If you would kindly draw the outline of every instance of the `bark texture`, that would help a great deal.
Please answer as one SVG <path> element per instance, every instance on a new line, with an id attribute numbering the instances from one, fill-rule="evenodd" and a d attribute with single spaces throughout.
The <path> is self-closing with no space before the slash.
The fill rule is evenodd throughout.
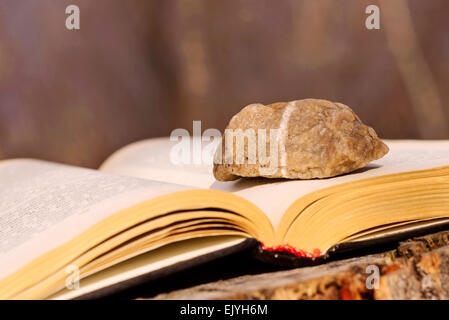
<path id="1" fill-rule="evenodd" d="M 211 283 L 156 296 L 155 299 L 449 299 L 449 230 L 421 237 L 416 237 L 400 243 L 396 249 L 379 254 L 371 255 L 333 262 L 318 266 L 250 276 L 244 276 L 228 280 Z M 373 276 L 379 270 L 378 285 L 376 290 L 376 283 Z"/>

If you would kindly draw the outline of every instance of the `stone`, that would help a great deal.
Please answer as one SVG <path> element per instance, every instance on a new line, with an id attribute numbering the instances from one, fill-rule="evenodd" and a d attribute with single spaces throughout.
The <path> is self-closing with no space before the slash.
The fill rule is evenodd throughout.
<path id="1" fill-rule="evenodd" d="M 363 167 L 370 162 L 382 158 L 390 150 L 379 138 L 373 128 L 363 124 L 357 115 L 346 105 L 319 99 L 306 99 L 287 102 L 275 103 L 270 105 L 252 104 L 245 107 L 230 120 L 214 157 L 214 177 L 220 181 L 228 181 L 235 180 L 241 177 L 255 177 L 301 179 L 326 178 L 348 173 Z M 243 148 L 237 145 L 240 138 L 243 143 Z M 250 146 L 256 141 L 256 149 Z M 240 157 L 238 150 L 242 150 Z"/>

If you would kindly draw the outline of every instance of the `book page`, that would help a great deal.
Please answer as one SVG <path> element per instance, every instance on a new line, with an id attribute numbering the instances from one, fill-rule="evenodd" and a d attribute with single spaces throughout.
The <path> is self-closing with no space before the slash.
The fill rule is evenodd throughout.
<path id="1" fill-rule="evenodd" d="M 198 141 L 200 150 L 201 159 L 194 159 L 194 142 L 193 138 L 189 138 L 189 148 L 186 154 L 187 158 L 183 162 L 182 155 L 174 154 L 179 143 L 178 141 L 172 141 L 167 137 L 150 139 L 131 144 L 117 151 L 105 161 L 99 170 L 106 172 L 152 180 L 192 186 L 200 188 L 208 188 L 216 181 L 212 174 L 213 166 L 213 157 L 216 146 L 207 141 Z"/>
<path id="2" fill-rule="evenodd" d="M 290 205 L 302 196 L 317 190 L 343 183 L 383 175 L 411 171 L 429 169 L 437 167 L 449 165 L 449 141 L 425 141 L 403 140 L 383 140 L 390 148 L 389 153 L 381 159 L 372 162 L 363 168 L 348 174 L 326 179 L 298 180 L 272 179 L 242 179 L 232 182 L 220 182 L 216 181 L 211 187 L 213 189 L 228 191 L 236 194 L 251 201 L 258 206 L 265 212 L 276 229 L 283 215 Z"/>
<path id="3" fill-rule="evenodd" d="M 101 169 L 111 172 L 162 181 L 189 184 L 199 187 L 227 191 L 238 195 L 252 202 L 265 212 L 276 229 L 284 213 L 291 204 L 305 194 L 324 188 L 347 182 L 381 175 L 418 170 L 428 169 L 441 166 L 449 165 L 449 140 L 434 141 L 416 140 L 384 140 L 391 150 L 384 158 L 372 162 L 365 167 L 354 172 L 333 178 L 305 180 L 267 179 L 260 178 L 248 179 L 241 179 L 230 182 L 219 182 L 214 179 L 212 171 L 213 164 L 193 165 L 175 165 L 170 160 L 171 149 L 176 143 L 166 138 L 148 140 L 128 146 L 114 154 Z"/>
<path id="4" fill-rule="evenodd" d="M 106 217 L 128 207 L 161 195 L 187 189 L 181 186 L 127 177 L 116 176 L 92 170 L 73 167 L 35 160 L 9 160 L 0 162 L 0 236 L 0 279 L 12 273 L 32 260 L 72 239 Z"/>
<path id="5" fill-rule="evenodd" d="M 135 279 L 139 276 L 148 274 L 154 271 L 163 269 L 175 264 L 214 252 L 222 250 L 239 244 L 247 239 L 237 236 L 214 236 L 212 237 L 205 237 L 176 242 L 149 252 L 142 254 L 96 273 L 81 280 L 82 284 L 78 290 L 70 290 L 64 289 L 50 297 L 48 299 L 59 300 L 72 299 L 109 286 L 131 279 Z"/>

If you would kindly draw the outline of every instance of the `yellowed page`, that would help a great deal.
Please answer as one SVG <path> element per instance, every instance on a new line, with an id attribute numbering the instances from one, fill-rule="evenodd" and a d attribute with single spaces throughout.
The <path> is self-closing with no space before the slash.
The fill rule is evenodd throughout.
<path id="1" fill-rule="evenodd" d="M 213 152 L 206 152 L 210 142 L 201 142 L 201 148 L 204 152 L 207 164 L 203 161 L 197 164 L 194 163 L 193 154 L 193 139 L 189 139 L 192 151 L 189 158 L 189 163 L 185 164 L 180 161 L 175 164 L 171 155 L 171 151 L 178 143 L 178 141 L 172 141 L 167 137 L 163 137 L 136 142 L 125 147 L 116 152 L 106 160 L 100 168 L 101 171 L 152 180 L 192 186 L 200 188 L 208 188 L 215 180 L 211 174 L 213 167 L 212 161 L 213 157 Z"/>
<path id="2" fill-rule="evenodd" d="M 116 176 L 92 170 L 61 165 L 35 160 L 24 160 L 4 160 L 0 165 L 0 280 L 16 271 L 36 258 L 60 246 L 83 232 L 106 217 L 140 202 L 165 194 L 190 189 L 182 186 L 128 177 Z"/>
<path id="3" fill-rule="evenodd" d="M 216 236 L 214 237 L 206 237 L 178 242 L 163 247 L 151 252 L 146 253 L 125 261 L 119 264 L 81 280 L 79 289 L 75 290 L 63 290 L 52 296 L 48 299 L 72 299 L 126 280 L 132 279 L 144 274 L 167 267 L 171 265 L 226 248 L 236 245 L 245 240 L 245 238 L 234 236 Z"/>
<path id="4" fill-rule="evenodd" d="M 423 141 L 401 140 L 384 140 L 391 150 L 384 158 L 374 161 L 363 168 L 352 173 L 332 178 L 325 179 L 303 180 L 273 180 L 261 179 L 252 181 L 243 179 L 233 182 L 215 182 L 210 188 L 217 189 L 231 192 L 249 200 L 258 206 L 265 212 L 276 230 L 283 215 L 290 205 L 299 198 L 311 192 L 328 187 L 347 182 L 388 174 L 418 170 L 423 170 L 442 166 L 449 165 L 449 141 Z"/>
<path id="5" fill-rule="evenodd" d="M 160 138 L 152 139 L 131 145 L 117 152 L 102 166 L 103 170 L 115 173 L 169 182 L 195 185 L 199 187 L 227 191 L 238 195 L 252 202 L 265 212 L 275 228 L 279 225 L 282 216 L 290 205 L 299 198 L 308 193 L 324 188 L 351 181 L 387 174 L 426 169 L 442 166 L 449 165 L 449 140 L 438 141 L 414 140 L 384 140 L 390 148 L 389 153 L 383 158 L 369 164 L 364 168 L 352 173 L 328 179 L 300 180 L 242 179 L 231 182 L 219 182 L 214 179 L 211 164 L 197 165 L 176 165 L 170 162 L 170 150 L 177 142 L 170 142 L 169 138 Z"/>

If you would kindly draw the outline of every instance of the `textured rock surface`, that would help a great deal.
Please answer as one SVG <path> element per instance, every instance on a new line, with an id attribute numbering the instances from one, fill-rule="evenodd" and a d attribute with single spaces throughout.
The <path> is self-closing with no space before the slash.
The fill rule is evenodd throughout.
<path id="1" fill-rule="evenodd" d="M 240 177 L 254 177 L 261 176 L 271 178 L 305 179 L 330 177 L 350 172 L 363 167 L 371 161 L 381 158 L 388 152 L 388 148 L 378 137 L 376 133 L 371 127 L 364 125 L 355 113 L 347 106 L 340 103 L 334 103 L 326 100 L 307 99 L 283 103 L 277 103 L 269 105 L 255 104 L 248 105 L 232 118 L 225 130 L 230 131 L 253 129 L 257 139 L 259 129 L 265 130 L 267 138 L 264 151 L 268 156 L 270 150 L 269 146 L 272 141 L 277 143 L 278 160 L 275 170 L 266 173 L 270 163 L 260 161 L 257 153 L 255 162 L 250 163 L 252 149 L 248 147 L 247 138 L 244 145 L 244 163 L 236 161 L 237 150 L 236 145 L 237 138 L 231 145 L 234 149 L 230 157 L 225 150 L 225 134 L 215 156 L 214 175 L 217 180 L 224 181 L 234 180 Z M 276 137 L 271 136 L 271 142 L 269 129 L 278 129 Z M 259 152 L 260 143 L 257 147 Z"/>

